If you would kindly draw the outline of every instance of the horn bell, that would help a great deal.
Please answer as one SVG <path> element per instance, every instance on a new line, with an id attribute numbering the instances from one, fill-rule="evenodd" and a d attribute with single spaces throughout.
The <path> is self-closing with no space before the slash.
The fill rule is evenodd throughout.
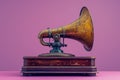
<path id="1" fill-rule="evenodd" d="M 52 38 L 52 35 L 57 34 L 61 34 L 61 37 L 73 39 L 78 41 L 83 44 L 83 45 L 85 49 L 85 50 L 90 51 L 91 51 L 91 50 L 93 46 L 94 36 L 94 32 L 92 20 L 89 12 L 87 8 L 85 7 L 83 7 L 80 12 L 80 14 L 79 18 L 74 21 L 71 23 L 65 26 L 60 27 L 55 29 L 49 29 L 49 30 L 47 29 L 40 32 L 38 36 L 40 40 L 40 43 L 45 46 L 49 46 L 49 43 L 44 41 L 43 38 L 49 38 L 51 36 Z M 64 32 L 64 36 L 63 34 Z"/>

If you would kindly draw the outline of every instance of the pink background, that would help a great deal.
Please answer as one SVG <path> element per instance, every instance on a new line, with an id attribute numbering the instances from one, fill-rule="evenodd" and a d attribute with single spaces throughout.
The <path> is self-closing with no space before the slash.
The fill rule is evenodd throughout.
<path id="1" fill-rule="evenodd" d="M 82 7 L 84 6 L 88 7 L 89 10 L 91 14 L 93 20 L 95 36 L 94 45 L 92 51 L 90 52 L 85 51 L 81 43 L 78 42 L 74 40 L 66 39 L 65 38 L 65 43 L 67 43 L 69 47 L 63 48 L 64 52 L 66 52 L 74 54 L 77 56 L 95 56 L 96 58 L 96 65 L 99 71 L 100 70 L 120 70 L 119 57 L 120 59 L 120 33 L 119 35 L 120 29 L 120 0 L 68 0 L 0 0 L 0 70 L 21 70 L 21 68 L 23 64 L 23 56 L 36 56 L 42 53 L 49 52 L 50 48 L 42 46 L 39 42 L 39 40 L 37 37 L 39 32 L 49 27 L 52 28 L 56 28 L 70 23 L 77 19 L 79 17 L 79 13 Z"/>

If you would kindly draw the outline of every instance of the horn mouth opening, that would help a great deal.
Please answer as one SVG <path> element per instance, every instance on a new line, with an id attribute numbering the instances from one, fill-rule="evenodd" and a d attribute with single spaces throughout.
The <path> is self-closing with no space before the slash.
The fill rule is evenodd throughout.
<path id="1" fill-rule="evenodd" d="M 82 6 L 82 10 L 81 8 L 79 16 L 82 17 L 82 15 L 85 16 L 85 15 L 89 15 L 90 23 L 89 21 L 91 28 L 91 34 L 88 34 L 91 36 L 91 40 L 90 40 L 89 44 L 84 44 L 84 47 L 86 51 L 91 51 L 93 46 L 94 38 L 94 32 L 92 19 L 89 12 L 88 8 L 84 6 L 83 8 Z"/>

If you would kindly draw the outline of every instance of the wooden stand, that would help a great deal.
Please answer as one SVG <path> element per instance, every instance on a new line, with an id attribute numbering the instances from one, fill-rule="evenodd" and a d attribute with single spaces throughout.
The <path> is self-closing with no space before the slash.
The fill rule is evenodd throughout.
<path id="1" fill-rule="evenodd" d="M 37 75 L 42 76 L 82 76 L 80 75 L 85 76 L 95 76 L 96 74 L 97 68 L 96 70 L 95 63 L 95 58 L 93 57 L 34 57 L 30 56 L 32 57 L 26 57 L 22 58 L 24 59 L 24 64 L 22 68 L 23 77 L 24 76 L 39 76 Z"/>

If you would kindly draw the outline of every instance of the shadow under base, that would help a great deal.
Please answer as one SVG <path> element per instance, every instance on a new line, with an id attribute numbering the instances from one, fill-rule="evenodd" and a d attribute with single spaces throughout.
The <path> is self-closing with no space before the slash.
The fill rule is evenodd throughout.
<path id="1" fill-rule="evenodd" d="M 96 73 L 70 73 L 72 72 L 68 73 L 64 73 L 66 72 L 60 73 L 53 73 L 55 72 L 51 73 L 46 72 L 48 73 L 36 73 L 36 72 L 34 73 L 30 72 L 31 73 L 27 72 L 27 73 L 23 73 L 23 76 L 96 76 Z"/>

